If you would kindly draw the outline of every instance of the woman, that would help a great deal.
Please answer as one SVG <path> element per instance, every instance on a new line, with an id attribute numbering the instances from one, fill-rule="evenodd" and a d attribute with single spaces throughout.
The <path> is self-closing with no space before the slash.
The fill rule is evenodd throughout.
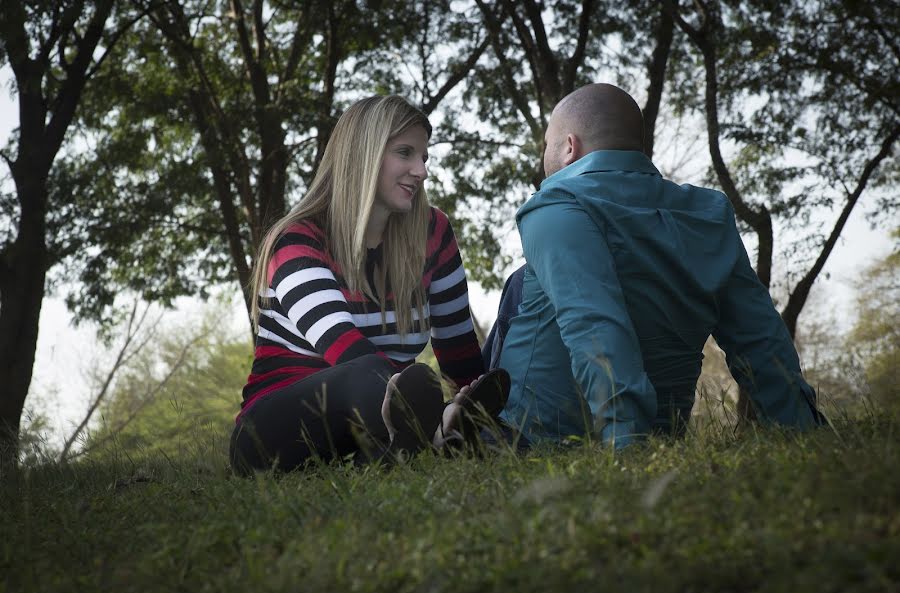
<path id="1" fill-rule="evenodd" d="M 292 211 L 273 226 L 262 243 L 251 286 L 258 299 L 251 309 L 257 332 L 255 357 L 231 443 L 232 468 L 241 473 L 274 467 L 288 472 L 313 458 L 329 459 L 351 455 L 359 461 L 395 454 L 412 453 L 431 442 L 440 425 L 444 408 L 439 379 L 426 365 L 412 363 L 430 339 L 442 372 L 461 387 L 471 384 L 484 372 L 468 304 L 466 279 L 454 234 L 445 213 L 429 206 L 425 192 L 427 146 L 432 129 L 425 115 L 398 96 L 375 96 L 357 102 L 338 120 L 308 193 Z M 500 411 L 503 382 L 495 379 L 485 390 L 490 414 Z M 468 390 L 461 390 L 455 403 L 477 401 Z M 458 421 L 458 409 L 448 413 L 448 424 Z"/>

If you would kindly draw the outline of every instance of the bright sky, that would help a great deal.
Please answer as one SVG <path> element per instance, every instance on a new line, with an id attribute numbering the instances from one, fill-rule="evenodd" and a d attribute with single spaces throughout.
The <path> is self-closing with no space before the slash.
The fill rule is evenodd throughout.
<path id="1" fill-rule="evenodd" d="M 47 297 L 43 303 L 37 354 L 31 391 L 26 406 L 41 410 L 51 418 L 56 436 L 69 433 L 83 415 L 88 405 L 87 372 L 103 354 L 90 328 L 74 328 L 64 304 L 59 298 Z M 867 263 L 888 253 L 893 243 L 886 231 L 871 231 L 864 215 L 867 207 L 865 194 L 850 219 L 841 239 L 829 259 L 815 286 L 817 297 L 835 317 L 849 323 L 854 317 L 852 301 L 853 293 L 850 283 Z M 12 73 L 7 66 L 0 69 L 0 146 L 5 146 L 8 136 L 18 125 L 17 102 L 11 87 Z M 500 291 L 486 292 L 472 283 L 470 291 L 473 313 L 482 324 L 494 322 Z M 239 322 L 245 317 L 238 300 L 234 309 L 234 318 Z M 196 310 L 199 304 L 184 300 L 183 309 Z M 517 246 L 518 237 L 514 230 L 508 241 Z M 240 397 L 235 394 L 235 406 Z M 515 261 L 513 269 L 522 262 Z M 2 177 L 9 173 L 3 169 Z"/>

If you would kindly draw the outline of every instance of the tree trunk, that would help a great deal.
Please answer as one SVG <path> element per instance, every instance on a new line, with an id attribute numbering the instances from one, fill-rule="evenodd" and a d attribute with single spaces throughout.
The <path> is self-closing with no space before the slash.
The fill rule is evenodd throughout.
<path id="1" fill-rule="evenodd" d="M 655 34 L 656 44 L 648 68 L 649 83 L 647 100 L 643 110 L 643 120 L 644 124 L 643 137 L 644 152 L 652 161 L 654 149 L 655 125 L 663 92 L 668 60 L 673 39 L 674 23 L 672 16 L 661 7 Z"/>
<path id="2" fill-rule="evenodd" d="M 45 216 L 47 193 L 43 181 L 47 176 L 39 172 L 34 164 L 24 160 L 22 175 L 16 175 L 18 194 L 21 198 L 22 210 L 17 239 L 4 255 L 3 272 L 0 278 L 0 478 L 16 466 L 19 451 L 18 444 L 21 416 L 32 378 L 47 265 L 47 248 L 45 240 Z"/>

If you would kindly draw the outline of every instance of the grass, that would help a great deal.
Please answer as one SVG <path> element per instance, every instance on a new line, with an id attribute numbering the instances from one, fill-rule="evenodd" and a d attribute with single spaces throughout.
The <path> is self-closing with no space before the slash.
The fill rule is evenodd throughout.
<path id="1" fill-rule="evenodd" d="M 591 443 L 567 448 L 541 448 L 524 455 L 501 453 L 482 460 L 421 456 L 406 466 L 391 468 L 324 465 L 306 473 L 246 480 L 230 476 L 219 439 L 175 458 L 157 454 L 136 457 L 121 450 L 108 458 L 28 469 L 0 486 L 0 591 L 397 591 L 420 592 L 517 591 L 807 591 L 900 591 L 900 455 L 898 451 L 900 413 L 869 410 L 854 417 L 843 416 L 831 427 L 799 435 L 770 430 L 735 434 L 727 427 L 711 423 L 694 428 L 684 441 L 659 439 L 617 454 Z"/>

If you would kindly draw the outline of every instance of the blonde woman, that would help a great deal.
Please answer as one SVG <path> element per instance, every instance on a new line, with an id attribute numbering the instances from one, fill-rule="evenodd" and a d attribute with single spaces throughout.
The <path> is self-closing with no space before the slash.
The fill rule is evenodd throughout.
<path id="1" fill-rule="evenodd" d="M 412 453 L 440 438 L 444 407 L 439 380 L 427 365 L 412 363 L 430 339 L 442 372 L 461 387 L 469 385 L 485 372 L 468 305 L 466 278 L 454 233 L 445 214 L 429 205 L 425 191 L 427 148 L 432 129 L 425 115 L 398 96 L 377 96 L 361 100 L 348 109 L 338 120 L 310 189 L 293 210 L 273 226 L 262 243 L 251 286 L 258 299 L 251 312 L 257 328 L 255 357 L 231 443 L 232 467 L 240 474 L 273 467 L 286 472 L 304 465 L 310 458 L 330 459 L 352 456 L 361 461 L 389 454 Z M 490 413 L 499 413 L 509 381 L 496 379 L 482 389 Z M 447 422 L 458 422 L 459 412 L 454 409 Z M 471 396 L 468 387 L 455 400 Z"/>

